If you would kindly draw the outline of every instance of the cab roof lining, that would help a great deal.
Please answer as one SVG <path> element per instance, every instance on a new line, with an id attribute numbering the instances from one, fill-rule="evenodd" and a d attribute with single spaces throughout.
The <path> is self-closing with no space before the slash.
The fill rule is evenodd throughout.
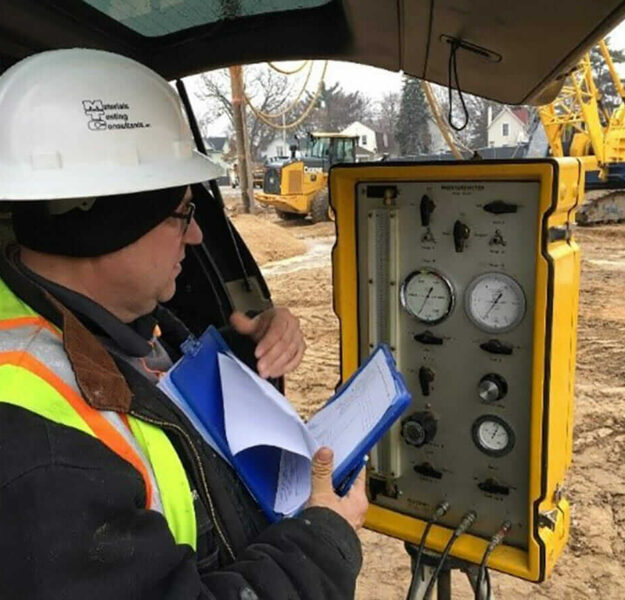
<path id="1" fill-rule="evenodd" d="M 230 19 L 154 38 L 143 37 L 79 0 L 3 0 L 0 6 L 0 70 L 4 70 L 20 59 L 46 49 L 80 47 L 104 49 L 129 56 L 151 67 L 169 80 L 220 67 L 274 60 L 313 58 L 352 61 L 406 73 L 447 86 L 450 45 L 444 36 L 462 40 L 502 58 L 498 61 L 490 60 L 481 53 L 461 48 L 457 52 L 458 76 L 463 91 L 510 104 L 549 102 L 558 92 L 565 74 L 591 45 L 604 36 L 625 17 L 625 0 L 527 0 L 523 3 L 497 0 L 332 0 L 325 6 Z"/>

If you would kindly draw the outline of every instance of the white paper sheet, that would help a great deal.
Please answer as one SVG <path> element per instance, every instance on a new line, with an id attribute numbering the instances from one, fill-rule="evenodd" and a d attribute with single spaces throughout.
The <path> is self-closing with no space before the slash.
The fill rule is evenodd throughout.
<path id="1" fill-rule="evenodd" d="M 218 353 L 224 409 L 224 423 L 227 440 L 233 455 L 251 447 L 264 445 L 283 448 L 274 507 L 275 512 L 290 514 L 302 506 L 310 495 L 310 467 L 312 457 L 318 446 L 295 410 L 284 396 L 235 357 Z"/>
<path id="2" fill-rule="evenodd" d="M 254 446 L 271 446 L 283 449 L 280 465 L 274 508 L 276 512 L 289 515 L 301 508 L 310 495 L 310 469 L 312 457 L 321 444 L 333 448 L 335 467 L 341 464 L 361 441 L 373 430 L 395 398 L 395 384 L 384 354 L 380 350 L 336 400 L 319 411 L 307 424 L 303 423 L 294 408 L 283 395 L 234 356 L 218 353 L 221 380 L 226 438 L 233 455 Z"/>
<path id="3" fill-rule="evenodd" d="M 226 436 L 232 453 L 236 454 L 248 448 L 261 445 L 275 446 L 305 456 L 310 457 L 316 446 L 315 442 L 294 409 L 284 396 L 235 357 L 219 353 L 218 357 L 220 370 L 224 409 L 224 420 Z"/>
<path id="4" fill-rule="evenodd" d="M 362 370 L 350 386 L 341 393 L 338 398 L 315 414 L 307 423 L 308 430 L 320 446 L 328 446 L 333 449 L 335 466 L 341 464 L 361 440 L 367 437 L 392 403 L 396 392 L 392 374 L 383 352 L 378 352 Z"/>
<path id="5" fill-rule="evenodd" d="M 296 454 L 283 451 L 281 459 L 277 489 L 274 507 L 274 511 L 290 516 L 303 506 L 310 496 L 311 490 L 311 460 Z"/>

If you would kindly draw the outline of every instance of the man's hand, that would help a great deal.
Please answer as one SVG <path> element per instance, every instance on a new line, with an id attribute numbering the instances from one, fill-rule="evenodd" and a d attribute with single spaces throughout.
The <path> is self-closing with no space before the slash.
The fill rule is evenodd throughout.
<path id="1" fill-rule="evenodd" d="M 279 377 L 293 370 L 300 364 L 306 347 L 298 320 L 287 308 L 275 307 L 265 311 L 253 318 L 250 318 L 238 311 L 233 312 L 230 318 L 230 323 L 238 333 L 250 336 L 257 344 L 254 357 L 258 360 L 257 367 L 258 372 L 261 377 Z"/>
<path id="2" fill-rule="evenodd" d="M 345 496 L 341 497 L 335 493 L 332 484 L 333 454 L 330 448 L 323 447 L 318 450 L 313 458 L 312 469 L 312 490 L 308 505 L 330 508 L 342 516 L 356 531 L 363 525 L 368 506 L 368 502 L 365 491 L 365 469 L 362 470 L 352 486 Z"/>

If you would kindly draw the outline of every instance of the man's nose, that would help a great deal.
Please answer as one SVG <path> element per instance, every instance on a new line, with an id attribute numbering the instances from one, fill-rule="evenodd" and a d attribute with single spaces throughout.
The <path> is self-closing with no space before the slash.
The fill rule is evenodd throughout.
<path id="1" fill-rule="evenodd" d="M 192 245 L 197 245 L 201 243 L 203 238 L 203 233 L 196 220 L 192 218 L 186 231 L 183 240 L 185 244 Z"/>

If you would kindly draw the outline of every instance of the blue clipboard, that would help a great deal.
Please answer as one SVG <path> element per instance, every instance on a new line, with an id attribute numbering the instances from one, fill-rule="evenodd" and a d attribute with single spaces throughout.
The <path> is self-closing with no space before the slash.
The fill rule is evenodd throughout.
<path id="1" fill-rule="evenodd" d="M 333 475 L 333 485 L 338 495 L 345 495 L 368 460 L 368 453 L 400 416 L 411 402 L 411 395 L 407 388 L 404 378 L 396 368 L 395 362 L 389 347 L 385 344 L 378 344 L 358 370 L 351 375 L 349 379 L 340 386 L 335 394 L 326 405 L 336 401 L 357 376 L 362 369 L 374 358 L 379 351 L 383 352 L 393 378 L 396 393 L 393 401 L 383 416 L 367 437 L 360 442 L 343 462 L 342 464 L 335 468 Z"/>
<path id="2" fill-rule="evenodd" d="M 274 521 L 283 517 L 273 511 L 282 449 L 265 446 L 252 448 L 233 456 L 226 438 L 221 380 L 217 353 L 231 353 L 230 349 L 215 327 L 209 327 L 200 338 L 189 338 L 181 346 L 184 356 L 170 370 L 169 377 L 187 405 L 211 436 L 211 440 L 207 440 L 208 444 L 214 443 L 221 454 L 236 471 L 265 513 Z"/>
<path id="3" fill-rule="evenodd" d="M 225 429 L 223 402 L 218 354 L 231 352 L 222 337 L 214 327 L 209 327 L 199 339 L 190 338 L 181 347 L 184 355 L 169 371 L 168 376 L 188 408 L 201 423 L 212 438 L 208 443 L 216 445 L 218 450 L 233 467 L 270 520 L 277 521 L 285 516 L 273 510 L 277 488 L 282 450 L 276 447 L 258 446 L 233 455 L 228 445 Z M 402 376 L 396 371 L 393 358 L 388 347 L 381 345 L 376 348 L 363 367 L 370 361 L 377 351 L 382 351 L 391 369 L 396 390 L 395 398 L 383 417 L 367 437 L 359 443 L 341 465 L 334 467 L 333 484 L 338 494 L 343 495 L 347 492 L 365 463 L 367 454 L 370 450 L 399 416 L 410 402 L 410 396 Z M 334 402 L 358 375 L 357 371 L 338 390 L 328 403 Z"/>

